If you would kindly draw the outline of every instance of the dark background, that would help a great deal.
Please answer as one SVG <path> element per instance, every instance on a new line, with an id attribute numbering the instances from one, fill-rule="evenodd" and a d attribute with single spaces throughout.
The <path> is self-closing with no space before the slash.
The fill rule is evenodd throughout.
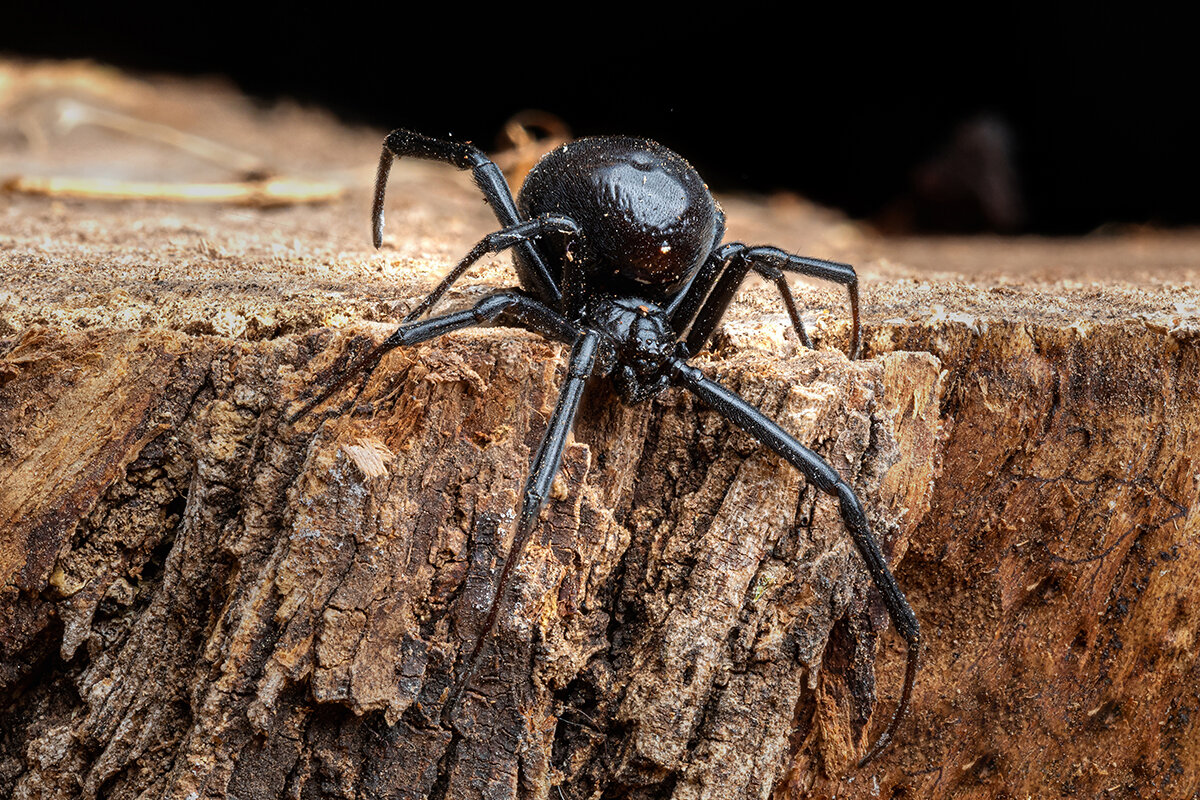
<path id="1" fill-rule="evenodd" d="M 295 4 L 194 5 L 160 4 L 116 15 L 105 3 L 83 6 L 24 3 L 6 10 L 0 32 L 0 54 L 91 58 L 136 70 L 224 75 L 266 102 L 285 96 L 328 107 L 350 121 L 466 138 L 489 148 L 507 117 L 526 108 L 548 109 L 567 122 L 575 134 L 624 133 L 654 137 L 691 159 L 717 190 L 790 190 L 897 231 L 1085 233 L 1124 224 L 1174 226 L 1200 223 L 1195 114 L 1197 61 L 1187 24 L 1164 13 L 1112 6 L 1015 12 L 1008 6 L 966 5 L 953 12 L 877 11 L 865 6 L 817 7 L 783 13 L 745 11 L 743 3 L 668 13 L 609 5 L 498 6 L 476 11 L 465 5 L 392 5 L 384 12 L 337 3 L 306 10 Z"/>

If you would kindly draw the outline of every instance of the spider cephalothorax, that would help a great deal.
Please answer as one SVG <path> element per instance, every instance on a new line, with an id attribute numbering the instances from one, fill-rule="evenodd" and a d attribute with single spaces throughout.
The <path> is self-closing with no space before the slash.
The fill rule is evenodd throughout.
<path id="1" fill-rule="evenodd" d="M 544 157 L 530 173 L 515 201 L 497 166 L 474 146 L 397 130 L 386 136 L 377 178 L 373 222 L 374 244 L 381 245 L 386 181 L 394 157 L 413 156 L 441 161 L 473 172 L 475 180 L 503 227 L 480 241 L 385 341 L 293 415 L 294 422 L 358 375 L 373 370 L 384 353 L 474 325 L 509 325 L 526 328 L 572 346 L 563 384 L 528 478 L 511 547 L 500 574 L 483 633 L 463 660 L 458 694 L 471 681 L 482 643 L 490 636 L 502 607 L 512 568 L 524 549 L 549 493 L 588 380 L 607 375 L 625 403 L 639 403 L 672 386 L 682 387 L 800 470 L 816 488 L 838 499 L 842 517 L 894 624 L 909 646 L 904 685 L 897 713 L 862 761 L 870 760 L 889 743 L 907 708 L 916 674 L 920 642 L 919 624 L 888 567 L 854 491 L 829 464 L 748 403 L 686 362 L 708 342 L 745 277 L 752 271 L 775 283 L 801 342 L 811 346 L 784 274 L 789 271 L 846 285 L 852 308 L 851 358 L 857 356 L 860 339 L 856 272 L 849 265 L 790 254 L 773 247 L 723 243 L 724 215 L 701 178 L 686 160 L 654 141 L 624 137 L 596 137 L 566 144 Z M 452 285 L 482 256 L 511 248 L 521 287 L 489 293 L 468 309 L 425 317 Z"/>
<path id="2" fill-rule="evenodd" d="M 619 397 L 628 404 L 640 403 L 669 387 L 669 359 L 676 351 L 676 338 L 664 310 L 648 300 L 637 298 L 605 298 L 589 303 L 582 319 L 592 324 L 601 336 L 600 360 L 596 371 L 600 374 L 610 374 Z"/>

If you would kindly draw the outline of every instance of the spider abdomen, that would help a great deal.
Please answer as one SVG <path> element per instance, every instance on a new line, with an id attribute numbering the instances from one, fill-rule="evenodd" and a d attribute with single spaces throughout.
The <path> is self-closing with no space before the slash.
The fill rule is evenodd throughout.
<path id="1" fill-rule="evenodd" d="M 713 247 L 718 227 L 717 204 L 696 170 L 682 157 L 652 140 L 627 137 L 590 137 L 566 144 L 543 157 L 528 174 L 517 198 L 518 209 L 526 219 L 548 214 L 567 215 L 582 227 L 586 247 L 580 252 L 567 253 L 567 238 L 546 236 L 536 244 L 557 279 L 567 258 L 579 258 L 589 285 L 619 293 L 664 296 L 680 289 L 703 262 Z"/>

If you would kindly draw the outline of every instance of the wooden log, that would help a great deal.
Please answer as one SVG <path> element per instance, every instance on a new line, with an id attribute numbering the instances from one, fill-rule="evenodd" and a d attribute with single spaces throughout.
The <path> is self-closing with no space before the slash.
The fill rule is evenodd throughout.
<path id="1" fill-rule="evenodd" d="M 834 289 L 799 289 L 820 350 L 800 349 L 769 286 L 743 291 L 715 349 L 696 361 L 821 453 L 856 487 L 921 622 L 927 645 L 911 718 L 878 762 L 854 764 L 895 707 L 904 656 L 835 509 L 788 467 L 681 392 L 627 409 L 601 384 L 589 391 L 552 500 L 517 571 L 511 599 L 461 706 L 449 702 L 454 664 L 481 629 L 525 473 L 562 376 L 562 348 L 505 328 L 468 332 L 390 355 L 352 403 L 352 391 L 292 427 L 281 422 L 298 396 L 377 340 L 491 223 L 468 180 L 448 169 L 403 161 L 394 171 L 385 251 L 368 250 L 368 181 L 379 138 L 297 112 L 266 114 L 217 89 L 137 83 L 82 68 L 68 84 L 128 113 L 263 154 L 278 172 L 344 176 L 346 200 L 261 213 L 138 201 L 120 204 L 0 194 L 7 224 L 0 241 L 0 797 L 678 798 L 1187 796 L 1200 789 L 1196 596 L 1200 323 L 1195 234 L 1163 234 L 1070 242 L 884 240 L 799 201 L 726 200 L 733 237 L 859 263 L 868 328 L 864 360 L 845 359 L 845 303 Z M 5 163 L 37 176 L 54 164 L 110 162 L 140 180 L 147 154 L 99 134 L 68 150 L 21 148 Z M 512 280 L 505 258 L 481 265 L 451 304 Z M 34 93 L 65 81 L 6 64 Z M 282 113 L 289 125 L 288 152 L 273 150 Z"/>

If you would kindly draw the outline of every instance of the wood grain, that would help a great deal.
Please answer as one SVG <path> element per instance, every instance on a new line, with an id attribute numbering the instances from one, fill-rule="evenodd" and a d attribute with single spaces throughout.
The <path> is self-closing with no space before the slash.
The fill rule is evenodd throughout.
<path id="1" fill-rule="evenodd" d="M 858 490 L 928 642 L 910 719 L 878 762 L 854 764 L 896 705 L 904 654 L 830 500 L 713 413 L 675 391 L 643 407 L 623 408 L 602 384 L 589 390 L 551 502 L 517 571 L 512 598 L 461 707 L 448 702 L 455 662 L 483 623 L 524 476 L 562 377 L 562 348 L 505 328 L 473 331 L 389 356 L 354 401 L 351 391 L 291 428 L 281 422 L 302 395 L 381 338 L 454 261 L 494 225 L 466 176 L 436 165 L 402 161 L 393 173 L 384 250 L 369 249 L 369 183 L 381 133 L 348 129 L 314 110 L 256 107 L 221 86 L 129 78 L 94 68 L 3 63 L 0 102 L 19 124 L 0 130 L 0 178 L 107 171 L 116 180 L 228 181 L 216 167 L 100 130 L 55 131 L 52 104 L 67 95 L 255 153 L 276 172 L 345 182 L 342 201 L 261 211 L 144 201 L 106 202 L 0 193 L 0 798 L 84 797 L 695 798 L 908 797 L 1188 797 L 1200 790 L 1197 558 L 1200 438 L 1200 235 L 1142 230 L 1081 240 L 889 239 L 795 198 L 723 198 L 733 238 L 856 263 L 863 278 L 865 359 L 848 362 L 845 298 L 832 286 L 796 286 L 819 350 L 800 349 L 771 286 L 747 286 L 702 366 L 826 457 Z M 474 269 L 446 307 L 513 280 L 506 258 Z"/>

